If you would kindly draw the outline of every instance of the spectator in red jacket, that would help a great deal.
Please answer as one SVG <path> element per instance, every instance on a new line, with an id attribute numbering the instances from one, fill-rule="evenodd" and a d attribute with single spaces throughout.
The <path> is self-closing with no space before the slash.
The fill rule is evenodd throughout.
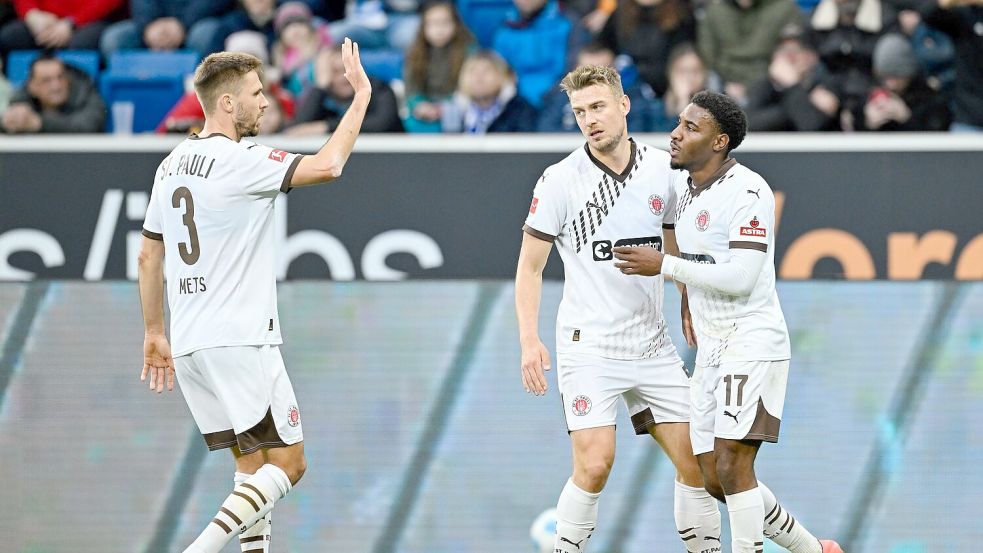
<path id="1" fill-rule="evenodd" d="M 12 0 L 19 19 L 6 23 L 0 30 L 0 51 L 5 57 L 11 50 L 46 48 L 97 49 L 101 35 L 111 20 L 121 15 L 124 8 L 124 0 Z"/>

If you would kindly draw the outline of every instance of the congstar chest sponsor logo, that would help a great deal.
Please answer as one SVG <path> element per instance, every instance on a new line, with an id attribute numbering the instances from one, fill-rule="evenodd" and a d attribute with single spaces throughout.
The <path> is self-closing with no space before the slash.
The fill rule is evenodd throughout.
<path id="1" fill-rule="evenodd" d="M 647 237 L 620 239 L 612 243 L 610 240 L 595 240 L 592 245 L 593 260 L 597 261 L 609 261 L 614 259 L 613 247 L 652 247 L 662 252 L 662 238 L 658 236 L 651 237 Z"/>

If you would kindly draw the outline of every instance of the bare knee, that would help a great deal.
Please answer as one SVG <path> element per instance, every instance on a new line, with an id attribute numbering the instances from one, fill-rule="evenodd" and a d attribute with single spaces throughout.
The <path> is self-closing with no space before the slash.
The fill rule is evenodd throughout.
<path id="1" fill-rule="evenodd" d="M 287 467 L 282 467 L 287 475 L 292 485 L 296 485 L 306 472 L 307 466 L 306 456 L 302 453 L 301 453 L 289 462 Z"/>
<path id="2" fill-rule="evenodd" d="M 716 454 L 716 472 L 717 480 L 722 492 L 728 494 L 738 493 L 756 487 L 756 478 L 754 472 L 754 456 L 726 450 L 718 450 Z"/>
<path id="3" fill-rule="evenodd" d="M 582 463 L 580 467 L 575 467 L 574 478 L 574 483 L 586 491 L 593 493 L 597 493 L 603 490 L 613 465 L 613 459 L 600 457 L 600 458 L 588 460 Z"/>

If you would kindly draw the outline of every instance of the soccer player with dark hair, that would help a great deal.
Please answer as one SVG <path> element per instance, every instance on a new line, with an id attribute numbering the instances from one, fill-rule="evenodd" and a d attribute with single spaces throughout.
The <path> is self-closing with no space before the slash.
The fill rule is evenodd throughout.
<path id="1" fill-rule="evenodd" d="M 774 249 L 775 200 L 771 188 L 761 176 L 731 158 L 729 153 L 743 142 L 747 127 L 746 116 L 731 98 L 707 91 L 697 93 L 681 113 L 678 126 L 670 134 L 671 167 L 688 171 L 689 177 L 677 192 L 675 233 L 680 254 L 667 255 L 653 248 L 614 248 L 620 270 L 626 275 L 664 275 L 674 279 L 684 292 L 682 314 L 687 341 L 699 348 L 691 386 L 690 436 L 708 491 L 728 505 L 733 553 L 762 553 L 764 536 L 795 553 L 843 553 L 838 544 L 830 540 L 818 540 L 778 504 L 774 494 L 755 477 L 754 460 L 762 442 L 777 442 L 791 354 L 788 332 L 775 288 Z"/>

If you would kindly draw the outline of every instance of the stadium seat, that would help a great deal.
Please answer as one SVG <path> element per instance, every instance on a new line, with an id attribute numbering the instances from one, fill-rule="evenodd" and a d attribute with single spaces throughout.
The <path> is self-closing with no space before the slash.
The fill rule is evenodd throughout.
<path id="1" fill-rule="evenodd" d="M 194 72 L 198 61 L 198 54 L 189 51 L 155 52 L 143 50 L 118 51 L 110 57 L 108 70 L 103 74 L 100 89 L 110 113 L 109 130 L 113 130 L 115 123 L 112 119 L 112 103 L 121 101 L 134 103 L 133 132 L 152 131 L 185 92 L 185 78 Z"/>
<path id="2" fill-rule="evenodd" d="M 495 31 L 504 20 L 507 14 L 514 6 L 512 0 L 458 0 L 457 6 L 463 20 L 476 37 L 480 45 L 485 48 L 491 47 Z"/>
<path id="3" fill-rule="evenodd" d="M 31 63 L 40 55 L 41 50 L 14 50 L 9 55 L 7 65 L 7 79 L 15 87 L 20 87 L 28 78 Z M 56 56 L 68 64 L 80 69 L 91 77 L 94 81 L 98 81 L 100 56 L 97 50 L 62 50 L 56 52 Z"/>
<path id="4" fill-rule="evenodd" d="M 369 76 L 374 77 L 387 82 L 402 78 L 402 69 L 404 57 L 403 51 L 398 49 L 381 49 L 379 50 L 367 50 L 360 52 L 361 61 L 366 72 Z"/>

